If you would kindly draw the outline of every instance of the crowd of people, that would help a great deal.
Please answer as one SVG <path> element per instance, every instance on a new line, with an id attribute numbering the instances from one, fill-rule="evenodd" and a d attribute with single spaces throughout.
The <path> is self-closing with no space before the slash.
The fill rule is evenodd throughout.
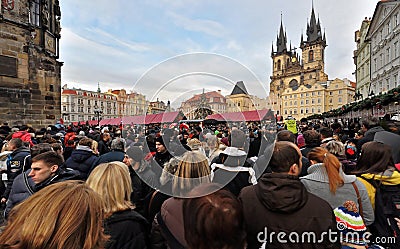
<path id="1" fill-rule="evenodd" d="M 157 126 L 153 125 L 144 128 L 133 125 L 119 126 L 64 126 L 59 124 L 36 130 L 26 125 L 11 128 L 6 124 L 0 127 L 1 152 L 0 167 L 4 179 L 0 183 L 1 202 L 4 210 L 0 236 L 0 248 L 117 248 L 188 248 L 192 249 L 219 248 L 234 249 L 257 248 L 400 248 L 400 134 L 396 125 L 383 126 L 379 119 L 365 119 L 350 127 L 338 122 L 328 123 L 303 121 L 290 129 L 283 124 L 253 122 L 227 123 L 202 127 L 198 125 Z"/>

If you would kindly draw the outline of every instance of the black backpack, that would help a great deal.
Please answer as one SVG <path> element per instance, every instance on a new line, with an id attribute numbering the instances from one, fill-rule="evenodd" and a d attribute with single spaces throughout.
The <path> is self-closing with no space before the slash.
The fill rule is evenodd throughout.
<path id="1" fill-rule="evenodd" d="M 400 230 L 394 217 L 400 218 L 400 185 L 384 185 L 381 181 L 373 179 L 366 179 L 361 177 L 375 187 L 376 191 L 375 196 L 375 218 L 374 223 L 370 226 L 370 230 L 372 234 L 372 238 L 370 241 L 380 245 L 385 246 L 385 248 L 399 248 L 400 242 Z M 376 237 L 380 237 L 377 242 Z M 378 243 L 384 241 L 384 239 L 386 243 Z"/>

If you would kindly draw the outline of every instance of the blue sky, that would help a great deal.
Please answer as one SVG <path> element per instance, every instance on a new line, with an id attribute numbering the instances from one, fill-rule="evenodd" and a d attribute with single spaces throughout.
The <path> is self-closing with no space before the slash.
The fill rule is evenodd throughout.
<path id="1" fill-rule="evenodd" d="M 282 14 L 288 40 L 295 47 L 299 46 L 301 33 L 305 34 L 306 25 L 311 13 L 312 0 L 275 0 L 271 1 L 253 0 L 243 1 L 229 0 L 113 0 L 66 0 L 60 2 L 62 13 L 62 27 L 60 45 L 60 60 L 64 62 L 62 69 L 62 83 L 72 87 L 95 90 L 99 82 L 102 90 L 123 88 L 144 93 L 150 101 L 158 98 L 165 101 L 170 100 L 174 106 L 178 106 L 180 101 L 201 92 L 204 87 L 206 91 L 221 89 L 223 94 L 228 94 L 232 91 L 234 82 L 243 80 L 249 92 L 260 97 L 266 97 L 272 69 L 270 53 L 272 41 L 275 45 Z M 326 70 L 330 79 L 347 78 L 354 80 L 352 73 L 355 69 L 352 57 L 355 48 L 354 33 L 359 28 L 364 17 L 372 17 L 377 1 L 365 0 L 314 0 L 314 10 L 321 23 L 321 27 L 325 30 L 328 46 L 326 50 Z"/>

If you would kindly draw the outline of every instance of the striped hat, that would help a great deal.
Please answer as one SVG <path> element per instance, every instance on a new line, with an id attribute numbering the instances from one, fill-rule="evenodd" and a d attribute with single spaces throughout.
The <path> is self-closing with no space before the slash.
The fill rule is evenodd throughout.
<path id="1" fill-rule="evenodd" d="M 352 201 L 347 201 L 343 204 L 344 205 L 334 209 L 334 213 L 336 218 L 337 227 L 340 233 L 341 237 L 341 241 L 344 242 L 357 245 L 366 245 L 365 238 L 366 227 L 364 223 L 362 218 L 358 212 L 358 209 L 356 203 Z"/>

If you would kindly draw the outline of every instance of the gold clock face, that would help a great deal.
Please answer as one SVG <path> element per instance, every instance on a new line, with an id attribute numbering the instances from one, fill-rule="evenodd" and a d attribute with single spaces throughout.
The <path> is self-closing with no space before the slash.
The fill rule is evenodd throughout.
<path id="1" fill-rule="evenodd" d="M 292 62 L 296 62 L 296 58 L 294 56 L 292 59 Z"/>

